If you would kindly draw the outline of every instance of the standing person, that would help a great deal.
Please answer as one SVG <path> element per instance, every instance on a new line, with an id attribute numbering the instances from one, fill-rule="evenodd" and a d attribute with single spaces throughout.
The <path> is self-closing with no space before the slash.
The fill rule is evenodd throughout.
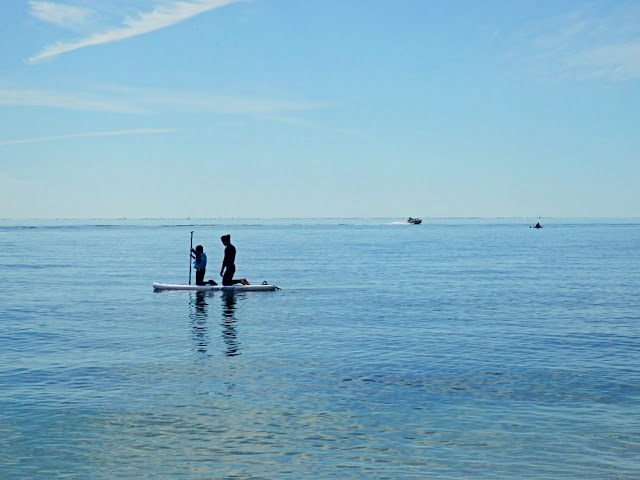
<path id="1" fill-rule="evenodd" d="M 214 280 L 204 281 L 204 278 L 206 271 L 207 258 L 204 252 L 202 245 L 198 245 L 196 248 L 191 250 L 192 256 L 194 259 L 194 267 L 196 270 L 196 285 L 218 285 Z"/>
<path id="2" fill-rule="evenodd" d="M 250 285 L 246 278 L 238 279 L 232 279 L 236 269 L 235 264 L 236 248 L 230 243 L 230 235 L 222 235 L 221 240 L 225 247 L 225 252 L 220 273 L 222 277 L 222 285 L 227 286 L 240 283 L 244 285 Z"/>

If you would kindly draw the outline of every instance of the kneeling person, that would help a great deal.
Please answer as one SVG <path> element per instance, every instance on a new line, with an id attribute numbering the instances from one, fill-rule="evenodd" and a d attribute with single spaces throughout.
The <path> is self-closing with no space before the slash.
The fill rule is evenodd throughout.
<path id="1" fill-rule="evenodd" d="M 196 270 L 196 285 L 217 285 L 217 283 L 213 280 L 204 281 L 204 278 L 206 271 L 207 258 L 204 252 L 202 245 L 198 245 L 196 248 L 191 250 L 192 256 L 194 259 L 194 267 Z"/>
<path id="2" fill-rule="evenodd" d="M 220 275 L 223 277 L 222 282 L 222 286 L 228 286 L 240 283 L 244 285 L 248 285 L 250 284 L 246 278 L 238 279 L 232 279 L 236 269 L 235 264 L 236 249 L 230 242 L 230 235 L 225 235 L 220 238 L 225 247 L 225 252 Z"/>

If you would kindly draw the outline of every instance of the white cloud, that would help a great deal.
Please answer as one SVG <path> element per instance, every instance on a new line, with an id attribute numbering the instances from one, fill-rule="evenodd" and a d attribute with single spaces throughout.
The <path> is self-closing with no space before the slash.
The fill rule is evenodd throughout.
<path id="1" fill-rule="evenodd" d="M 321 109 L 323 105 L 315 103 L 285 100 L 227 95 L 211 95 L 205 92 L 198 92 L 178 90 L 150 89 L 141 89 L 122 87 L 105 87 L 101 90 L 92 92 L 27 90 L 0 90 L 0 105 L 7 105 L 29 107 L 43 107 L 75 110 L 133 114 L 146 114 L 164 112 L 203 112 L 228 115 L 255 115 L 297 111 L 305 111 Z"/>
<path id="2" fill-rule="evenodd" d="M 142 104 L 148 108 L 204 112 L 234 115 L 242 114 L 253 115 L 281 112 L 304 111 L 319 109 L 322 105 L 313 103 L 253 97 L 245 97 L 230 95 L 211 95 L 204 92 L 198 92 L 178 90 L 152 90 L 138 91 L 136 97 Z"/>
<path id="3" fill-rule="evenodd" d="M 43 107 L 57 108 L 73 110 L 96 111 L 119 113 L 145 113 L 144 110 L 125 100 L 110 98 L 83 93 L 73 92 L 68 93 L 64 92 L 33 90 L 0 90 L 0 105 Z"/>
<path id="4" fill-rule="evenodd" d="M 211 10 L 244 0 L 193 0 L 189 1 L 175 1 L 169 5 L 156 7 L 153 11 L 139 14 L 137 18 L 127 17 L 123 20 L 123 25 L 101 33 L 97 33 L 78 40 L 67 42 L 58 42 L 47 46 L 38 54 L 28 59 L 28 62 L 33 63 L 54 57 L 58 55 L 83 48 L 122 40 L 148 33 L 170 26 Z"/>
<path id="5" fill-rule="evenodd" d="M 633 43 L 605 45 L 590 49 L 566 58 L 566 64 L 578 74 L 579 72 L 585 79 L 592 78 L 601 78 L 613 81 L 624 81 L 636 78 L 640 78 L 640 41 Z"/>
<path id="6" fill-rule="evenodd" d="M 4 146 L 17 144 L 36 143 L 60 140 L 78 138 L 114 136 L 136 135 L 169 133 L 176 131 L 173 129 L 156 129 L 146 128 L 144 129 L 135 129 L 114 131 L 98 132 L 84 133 L 54 136 L 35 138 L 4 141 L 0 141 L 0 146 Z"/>
<path id="7" fill-rule="evenodd" d="M 640 25 L 636 21 L 640 10 L 620 8 L 616 10 L 603 11 L 596 9 L 590 11 L 576 12 L 537 23 L 527 34 L 530 45 L 533 49 L 528 59 L 532 66 L 546 75 L 566 80 L 586 80 L 625 81 L 640 77 Z"/>
<path id="8" fill-rule="evenodd" d="M 86 8 L 72 6 L 50 2 L 38 1 L 30 1 L 31 11 L 32 15 L 42 21 L 53 23 L 60 26 L 70 26 L 80 24 L 86 21 L 92 12 Z"/>

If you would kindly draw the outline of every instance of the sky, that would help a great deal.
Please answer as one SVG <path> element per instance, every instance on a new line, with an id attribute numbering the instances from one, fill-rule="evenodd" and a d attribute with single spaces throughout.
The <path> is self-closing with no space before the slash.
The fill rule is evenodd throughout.
<path id="1" fill-rule="evenodd" d="M 640 1 L 506 0 L 74 0 L 63 1 L 11 0 L 0 4 L 0 219 L 104 218 L 233 218 L 580 217 L 640 217 Z"/>

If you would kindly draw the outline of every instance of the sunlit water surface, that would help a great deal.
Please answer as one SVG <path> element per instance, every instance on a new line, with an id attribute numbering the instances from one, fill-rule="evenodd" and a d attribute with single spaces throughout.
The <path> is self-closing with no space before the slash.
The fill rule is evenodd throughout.
<path id="1" fill-rule="evenodd" d="M 509 479 L 637 479 L 640 469 L 640 222 L 632 220 L 547 220 L 541 230 L 531 229 L 529 220 L 492 220 L 426 219 L 421 226 L 402 225 L 392 219 L 341 220 L 232 220 L 0 221 L 0 477 L 4 479 L 372 479 Z M 238 251 L 238 274 L 257 284 L 267 279 L 283 290 L 237 294 L 152 291 L 151 282 L 188 283 L 190 231 L 209 256 L 208 278 L 218 279 L 223 247 L 218 237 L 229 232 Z"/>

